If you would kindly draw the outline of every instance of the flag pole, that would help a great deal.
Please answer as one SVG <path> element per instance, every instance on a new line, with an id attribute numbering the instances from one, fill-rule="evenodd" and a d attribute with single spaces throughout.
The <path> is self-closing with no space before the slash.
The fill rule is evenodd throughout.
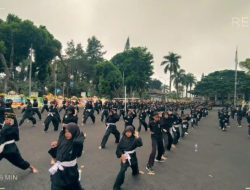
<path id="1" fill-rule="evenodd" d="M 237 102 L 237 73 L 238 59 L 238 48 L 236 48 L 235 61 L 235 76 L 234 91 L 234 105 L 236 108 Z"/>

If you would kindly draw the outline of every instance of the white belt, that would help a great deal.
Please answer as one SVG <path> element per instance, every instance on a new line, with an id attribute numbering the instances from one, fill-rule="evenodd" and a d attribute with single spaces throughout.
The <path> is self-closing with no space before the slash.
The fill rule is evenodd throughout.
<path id="1" fill-rule="evenodd" d="M 86 111 L 91 112 L 93 110 L 91 109 L 86 109 Z"/>
<path id="2" fill-rule="evenodd" d="M 131 160 L 130 162 L 131 158 L 130 154 L 136 153 L 135 152 L 135 150 L 131 150 L 133 151 L 125 151 L 124 154 L 125 155 L 127 160 L 128 160 L 128 161 L 131 166 Z"/>
<path id="3" fill-rule="evenodd" d="M 58 171 L 58 169 L 61 171 L 65 170 L 64 169 L 64 167 L 72 167 L 76 165 L 77 163 L 77 159 L 75 159 L 71 161 L 67 161 L 63 162 L 57 161 L 49 170 L 50 174 L 53 175 Z"/>
<path id="4" fill-rule="evenodd" d="M 50 112 L 49 111 L 48 116 L 53 116 L 53 114 L 54 113 Z"/>
<path id="5" fill-rule="evenodd" d="M 112 125 L 116 126 L 116 124 L 114 123 L 106 123 L 106 127 L 107 125 L 106 130 L 111 126 L 109 125 Z"/>
<path id="6" fill-rule="evenodd" d="M 14 141 L 16 140 L 9 140 L 11 141 L 6 141 L 6 142 L 0 145 L 0 153 L 2 153 L 4 149 L 5 145 L 11 144 L 16 142 Z"/>

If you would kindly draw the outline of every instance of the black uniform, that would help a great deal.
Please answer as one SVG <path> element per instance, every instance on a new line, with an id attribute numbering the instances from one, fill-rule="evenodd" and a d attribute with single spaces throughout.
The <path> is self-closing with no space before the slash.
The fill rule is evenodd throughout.
<path id="1" fill-rule="evenodd" d="M 20 127 L 27 118 L 29 120 L 32 121 L 33 127 L 36 123 L 36 119 L 32 116 L 34 115 L 34 110 L 33 110 L 31 102 L 27 102 L 27 106 L 21 111 L 24 112 L 23 116 L 19 123 L 19 125 Z"/>
<path id="2" fill-rule="evenodd" d="M 45 133 L 48 129 L 51 122 L 52 122 L 54 127 L 54 131 L 57 131 L 59 127 L 60 120 L 60 116 L 58 111 L 55 105 L 51 104 L 48 111 L 48 115 L 44 122 L 45 127 L 44 129 Z"/>
<path id="3" fill-rule="evenodd" d="M 17 167 L 24 170 L 28 169 L 30 166 L 29 162 L 25 161 L 22 157 L 20 153 L 18 148 L 15 143 L 17 141 L 19 141 L 19 130 L 17 125 L 10 126 L 6 124 L 5 124 L 0 132 L 0 145 L 4 146 L 3 145 L 3 144 L 9 142 L 9 144 L 6 144 L 2 150 L 0 150 L 0 160 L 2 160 L 4 158 Z M 15 119 L 15 118 L 16 117 L 12 118 Z"/>
<path id="4" fill-rule="evenodd" d="M 36 99 L 34 99 L 33 104 L 33 112 L 37 114 L 40 120 L 41 120 L 41 114 L 38 107 L 38 103 Z"/>
<path id="5" fill-rule="evenodd" d="M 48 100 L 46 97 L 43 101 L 43 106 L 41 112 L 42 114 L 44 111 L 45 109 L 48 113 L 49 109 L 48 104 Z"/>
<path id="6" fill-rule="evenodd" d="M 162 131 L 159 123 L 154 121 L 151 121 L 149 125 L 151 133 L 152 146 L 152 150 L 149 158 L 147 166 L 148 168 L 152 168 L 154 164 L 155 158 L 157 159 L 155 160 L 161 160 L 162 156 L 164 152 L 163 141 L 162 135 Z M 158 149 L 158 153 L 156 157 L 156 147 Z"/>
<path id="7" fill-rule="evenodd" d="M 129 154 L 130 158 L 131 159 L 127 159 L 125 163 L 121 162 L 121 167 L 116 179 L 113 189 L 116 190 L 120 189 L 120 187 L 124 182 L 125 177 L 125 173 L 128 167 L 131 167 L 132 171 L 132 175 L 134 175 L 134 176 L 139 174 L 138 161 L 136 155 L 135 149 L 138 147 L 140 147 L 143 145 L 141 137 L 137 138 L 134 135 L 129 138 L 125 135 L 126 129 L 125 129 L 123 137 L 122 136 L 121 140 L 118 145 L 116 151 L 117 158 L 121 158 L 122 154 Z M 127 127 L 131 127 L 131 130 L 135 130 L 130 126 Z"/>
<path id="8" fill-rule="evenodd" d="M 119 143 L 120 137 L 120 132 L 118 131 L 115 123 L 119 121 L 119 115 L 117 113 L 113 113 L 112 109 L 110 112 L 110 114 L 106 120 L 106 131 L 103 137 L 101 144 L 101 148 L 105 148 L 105 146 L 111 133 L 115 136 L 115 142 L 118 143 Z"/>
<path id="9" fill-rule="evenodd" d="M 85 124 L 89 116 L 91 118 L 93 123 L 95 123 L 94 109 L 92 103 L 93 102 L 87 102 L 85 106 L 84 113 L 83 111 L 84 116 L 83 123 Z"/>
<path id="10" fill-rule="evenodd" d="M 76 124 L 72 123 L 71 123 L 66 126 L 66 127 L 72 135 L 72 139 L 68 141 L 65 137 L 65 130 L 61 131 L 60 136 L 59 134 L 58 146 L 49 150 L 49 154 L 55 159 L 60 162 L 67 162 L 72 161 L 81 156 L 82 155 L 83 147 L 84 137 L 83 133 L 81 133 L 79 128 Z M 51 186 L 51 190 L 83 190 L 83 189 L 80 184 L 79 179 L 78 165 L 76 163 L 75 165 L 67 167 L 63 167 L 63 170 L 60 170 L 58 167 L 57 170 L 51 169 L 49 170 L 51 174 L 51 180 L 52 184 Z"/>
<path id="11" fill-rule="evenodd" d="M 148 130 L 148 126 L 145 120 L 146 120 L 147 114 L 144 110 L 139 114 L 139 123 L 138 132 L 142 131 L 141 130 L 141 126 L 142 124 L 145 129 L 146 132 Z"/>

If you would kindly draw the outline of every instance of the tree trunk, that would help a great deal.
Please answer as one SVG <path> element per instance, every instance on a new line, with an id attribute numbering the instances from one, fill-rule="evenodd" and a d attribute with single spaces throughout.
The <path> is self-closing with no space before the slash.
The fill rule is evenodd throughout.
<path id="1" fill-rule="evenodd" d="M 1 52 L 0 54 L 0 59 L 2 63 L 4 66 L 4 68 L 6 76 L 4 80 L 4 93 L 7 93 L 8 86 L 8 82 L 10 78 L 10 72 L 5 58 L 3 54 Z"/>
<path id="2" fill-rule="evenodd" d="M 170 72 L 170 75 L 169 88 L 171 94 L 171 89 L 172 85 L 171 87 L 172 81 L 172 76 L 171 78 L 172 72 Z"/>

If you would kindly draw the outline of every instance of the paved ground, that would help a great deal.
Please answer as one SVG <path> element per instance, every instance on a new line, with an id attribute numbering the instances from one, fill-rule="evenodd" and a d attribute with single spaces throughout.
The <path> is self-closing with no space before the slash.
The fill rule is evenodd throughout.
<path id="1" fill-rule="evenodd" d="M 197 190 L 240 190 L 250 186 L 250 140 L 247 136 L 247 127 L 237 128 L 235 121 L 232 121 L 231 127 L 227 132 L 223 132 L 218 129 L 217 109 L 210 112 L 209 116 L 201 121 L 198 128 L 190 130 L 189 136 L 182 140 L 174 152 L 169 153 L 167 163 L 156 163 L 154 168 L 156 172 L 156 176 L 143 175 L 136 178 L 132 178 L 130 168 L 127 172 L 123 189 L 132 190 Z M 50 165 L 50 158 L 47 152 L 50 146 L 50 142 L 57 139 L 58 133 L 51 131 L 45 135 L 43 132 L 43 126 L 40 121 L 36 128 L 31 128 L 31 123 L 25 123 L 20 130 L 20 135 L 21 139 L 18 145 L 24 158 L 36 166 L 39 170 L 39 174 L 35 175 L 31 174 L 27 171 L 23 171 L 14 167 L 5 160 L 0 161 L 0 187 L 4 187 L 7 190 L 50 190 L 50 180 L 48 172 Z M 87 133 L 87 137 L 85 145 L 85 154 L 78 162 L 86 167 L 83 170 L 81 184 L 88 190 L 111 190 L 116 176 L 119 169 L 119 161 L 115 156 L 115 150 L 114 137 L 111 135 L 107 145 L 107 149 L 103 150 L 98 149 L 100 141 L 105 129 L 104 125 L 99 121 L 100 117 L 98 116 L 96 125 L 88 124 L 83 128 Z M 140 169 L 145 171 L 145 167 L 151 150 L 149 133 L 142 131 L 141 135 L 144 142 L 144 146 L 137 150 L 138 154 Z M 198 152 L 194 152 L 194 145 L 198 143 Z M 119 126 L 120 132 L 124 127 L 120 121 Z"/>

